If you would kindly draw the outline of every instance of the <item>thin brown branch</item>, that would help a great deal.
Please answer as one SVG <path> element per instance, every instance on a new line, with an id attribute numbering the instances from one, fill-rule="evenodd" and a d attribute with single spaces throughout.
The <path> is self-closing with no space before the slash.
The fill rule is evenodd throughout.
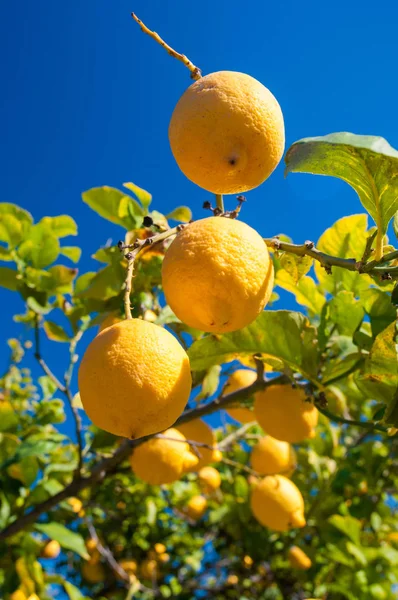
<path id="1" fill-rule="evenodd" d="M 40 333 L 39 322 L 40 317 L 37 313 L 35 316 L 35 349 L 34 356 L 38 363 L 41 367 L 44 373 L 50 378 L 57 388 L 57 389 L 63 393 L 65 393 L 65 387 L 51 370 L 41 355 L 40 337 Z"/>
<path id="2" fill-rule="evenodd" d="M 89 531 L 91 538 L 95 540 L 97 549 L 104 558 L 112 570 L 124 581 L 125 581 L 127 585 L 130 581 L 130 577 L 126 572 L 119 564 L 114 557 L 111 551 L 108 547 L 103 545 L 92 522 L 88 519 L 85 519 L 87 527 Z"/>
<path id="3" fill-rule="evenodd" d="M 170 55 L 183 63 L 189 70 L 191 74 L 191 79 L 197 80 L 201 78 L 201 70 L 197 67 L 183 54 L 177 52 L 172 48 L 155 32 L 151 30 L 132 12 L 131 15 L 141 28 L 142 31 L 147 34 L 164 48 L 168 53 Z"/>
<path id="4" fill-rule="evenodd" d="M 398 267 L 380 266 L 381 265 L 390 262 L 398 257 L 398 251 L 391 252 L 381 257 L 381 260 L 375 260 L 365 263 L 361 260 L 354 258 L 343 258 L 330 255 L 321 251 L 316 248 L 313 242 L 308 241 L 300 245 L 280 241 L 278 238 L 265 238 L 264 240 L 268 247 L 277 250 L 293 254 L 297 256 L 309 256 L 320 263 L 324 267 L 326 271 L 330 273 L 332 267 L 339 267 L 344 269 L 362 274 L 366 273 L 384 278 L 389 275 L 392 279 L 398 279 Z"/>

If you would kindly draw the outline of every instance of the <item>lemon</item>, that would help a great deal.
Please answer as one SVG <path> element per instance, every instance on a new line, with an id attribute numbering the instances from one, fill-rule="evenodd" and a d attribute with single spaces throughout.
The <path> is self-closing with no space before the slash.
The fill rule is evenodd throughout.
<path id="1" fill-rule="evenodd" d="M 153 579 L 157 579 L 159 575 L 158 568 L 158 564 L 156 560 L 152 559 L 148 559 L 143 561 L 140 568 L 140 573 L 143 579 L 151 580 Z"/>
<path id="2" fill-rule="evenodd" d="M 27 600 L 27 597 L 25 593 L 20 589 L 15 590 L 10 596 L 10 600 Z"/>
<path id="3" fill-rule="evenodd" d="M 273 282 L 273 267 L 268 250 L 261 236 L 253 229 L 243 222 L 223 217 L 210 217 L 190 223 L 178 234 L 166 252 L 162 267 L 162 277 L 164 292 L 168 303 L 179 319 L 191 327 L 207 332 L 220 333 L 231 332 L 249 325 L 261 313 L 268 301 L 272 292 Z"/>
<path id="4" fill-rule="evenodd" d="M 270 436 L 264 436 L 254 447 L 251 454 L 251 467 L 258 473 L 262 475 L 285 474 L 291 474 L 296 465 L 296 456 L 294 450 L 290 444 L 286 442 L 278 440 Z"/>
<path id="5" fill-rule="evenodd" d="M 245 568 L 250 568 L 253 564 L 254 561 L 253 560 L 249 555 L 245 555 L 243 558 L 243 564 Z"/>
<path id="6" fill-rule="evenodd" d="M 83 565 L 81 570 L 83 578 L 90 583 L 95 584 L 104 581 L 106 577 L 105 570 L 102 564 L 98 562 L 96 563 L 85 562 Z"/>
<path id="7" fill-rule="evenodd" d="M 58 557 L 61 551 L 61 547 L 57 540 L 51 540 L 50 541 L 46 543 L 42 550 L 41 555 L 44 558 L 54 559 Z"/>
<path id="8" fill-rule="evenodd" d="M 266 476 L 252 489 L 251 500 L 251 509 L 255 517 L 259 523 L 275 531 L 286 531 L 292 528 L 304 527 L 306 523 L 304 516 L 304 502 L 301 493 L 294 483 L 282 475 L 276 475 L 274 476 Z"/>
<path id="9" fill-rule="evenodd" d="M 185 511 L 189 518 L 193 520 L 199 520 L 203 515 L 206 511 L 207 507 L 207 501 L 205 497 L 200 495 L 196 495 L 191 498 L 187 504 Z"/>
<path id="10" fill-rule="evenodd" d="M 226 584 L 230 586 L 234 586 L 238 584 L 239 580 L 237 576 L 238 575 L 232 574 L 228 575 L 228 576 L 226 580 Z"/>
<path id="11" fill-rule="evenodd" d="M 98 334 L 87 348 L 79 369 L 79 384 L 82 403 L 88 415 L 97 426 L 116 435 L 129 438 L 138 438 L 164 430 L 174 423 L 185 407 L 191 390 L 191 376 L 188 356 L 180 344 L 167 330 L 141 319 L 131 319 L 115 324 Z"/>
<path id="12" fill-rule="evenodd" d="M 211 427 L 201 419 L 196 419 L 179 426 L 178 425 L 178 430 L 184 435 L 188 442 L 197 442 L 200 444 L 204 444 L 210 448 L 192 445 L 192 450 L 198 458 L 197 464 L 192 466 L 191 471 L 197 471 L 211 462 L 218 462 L 220 459 L 220 453 L 217 449 L 214 433 Z"/>
<path id="13" fill-rule="evenodd" d="M 230 376 L 225 387 L 225 394 L 230 394 L 251 385 L 257 379 L 257 375 L 254 371 L 245 369 L 239 369 Z M 255 415 L 251 409 L 244 407 L 228 408 L 226 412 L 235 420 L 243 424 L 249 423 L 255 420 Z"/>
<path id="14" fill-rule="evenodd" d="M 138 566 L 136 561 L 132 559 L 124 559 L 120 561 L 119 562 L 120 567 L 124 570 L 129 577 L 136 574 L 138 570 Z"/>
<path id="15" fill-rule="evenodd" d="M 166 551 L 166 547 L 164 544 L 160 543 L 156 543 L 154 546 L 154 551 L 155 549 L 156 554 L 164 554 Z"/>
<path id="16" fill-rule="evenodd" d="M 167 553 L 163 553 L 159 555 L 158 556 L 158 560 L 159 562 L 164 564 L 170 561 L 170 555 Z"/>
<path id="17" fill-rule="evenodd" d="M 66 501 L 71 507 L 74 513 L 78 514 L 82 509 L 83 505 L 82 501 L 78 498 L 74 497 L 71 497 Z"/>
<path id="18" fill-rule="evenodd" d="M 288 559 L 292 567 L 298 569 L 302 570 L 306 570 L 310 569 L 312 565 L 312 561 L 302 549 L 297 546 L 292 546 L 288 552 Z"/>
<path id="19" fill-rule="evenodd" d="M 219 71 L 203 77 L 191 85 L 182 96 L 175 107 L 169 127 L 169 138 L 172 152 L 181 171 L 192 181 L 201 187 L 216 194 L 231 194 L 240 193 L 257 187 L 272 173 L 282 158 L 285 141 L 283 116 L 280 106 L 271 92 L 261 83 L 247 74 L 229 71 Z"/>
<path id="20" fill-rule="evenodd" d="M 189 445 L 180 431 L 170 428 L 163 433 L 164 437 L 153 437 L 136 448 L 130 457 L 130 464 L 135 474 L 141 479 L 147 483 L 153 485 L 159 485 L 171 483 L 177 480 L 189 469 L 193 467 L 198 463 L 198 459 L 190 450 Z"/>
<path id="21" fill-rule="evenodd" d="M 269 434 L 277 439 L 291 443 L 297 443 L 302 441 L 307 438 L 311 438 L 315 437 L 315 430 L 318 420 L 318 411 L 311 401 L 307 401 L 305 392 L 300 388 L 294 388 L 289 385 L 272 385 L 262 391 L 255 393 L 254 414 L 260 426 Z"/>
<path id="22" fill-rule="evenodd" d="M 209 466 L 205 466 L 200 469 L 198 475 L 199 480 L 199 484 L 203 492 L 208 494 L 213 492 L 220 488 L 221 482 L 221 477 L 219 472 L 213 467 Z"/>

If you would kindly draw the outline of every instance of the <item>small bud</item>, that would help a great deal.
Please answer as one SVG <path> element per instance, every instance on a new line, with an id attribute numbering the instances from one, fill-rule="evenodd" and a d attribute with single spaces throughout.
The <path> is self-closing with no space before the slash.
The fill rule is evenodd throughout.
<path id="1" fill-rule="evenodd" d="M 133 254 L 134 253 L 130 252 L 126 254 L 125 257 L 127 260 L 131 260 L 133 258 Z"/>
<path id="2" fill-rule="evenodd" d="M 151 227 L 153 224 L 153 219 L 149 216 L 145 216 L 143 220 L 143 223 L 144 227 Z"/>
<path id="3" fill-rule="evenodd" d="M 305 245 L 307 249 L 313 249 L 314 247 L 314 242 L 307 240 L 306 242 L 305 240 Z"/>
<path id="4" fill-rule="evenodd" d="M 119 250 L 123 250 L 124 246 L 124 243 L 121 239 L 117 244 L 117 246 Z"/>
<path id="5" fill-rule="evenodd" d="M 381 275 L 381 280 L 383 281 L 388 280 L 392 280 L 392 277 L 390 273 L 386 272 Z"/>
<path id="6" fill-rule="evenodd" d="M 240 196 L 237 196 L 237 200 L 239 203 L 243 203 L 246 202 L 246 197 L 242 195 L 238 195 Z"/>
<path id="7" fill-rule="evenodd" d="M 214 216 L 218 216 L 222 215 L 222 210 L 220 208 L 216 207 L 213 211 Z"/>
<path id="8" fill-rule="evenodd" d="M 211 210 L 211 205 L 210 201 L 205 201 L 203 204 L 203 209 L 207 210 Z"/>

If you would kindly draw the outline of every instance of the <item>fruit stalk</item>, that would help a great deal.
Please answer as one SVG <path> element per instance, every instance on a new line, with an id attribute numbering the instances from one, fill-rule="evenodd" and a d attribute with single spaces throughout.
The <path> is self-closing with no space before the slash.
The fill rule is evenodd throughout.
<path id="1" fill-rule="evenodd" d="M 138 24 L 143 32 L 147 34 L 164 48 L 168 53 L 170 55 L 183 63 L 189 70 L 191 74 L 191 79 L 197 80 L 201 78 L 201 70 L 197 67 L 190 61 L 186 55 L 179 53 L 172 48 L 155 32 L 151 30 L 133 13 L 130 14 Z"/>

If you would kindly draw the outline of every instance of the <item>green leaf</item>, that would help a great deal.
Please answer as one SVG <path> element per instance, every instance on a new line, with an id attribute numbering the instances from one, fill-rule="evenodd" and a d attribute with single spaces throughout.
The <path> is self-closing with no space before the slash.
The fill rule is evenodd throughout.
<path id="1" fill-rule="evenodd" d="M 363 361 L 363 359 L 359 353 L 355 352 L 347 355 L 342 358 L 339 357 L 334 360 L 329 360 L 326 364 L 322 377 L 322 381 L 323 385 L 329 385 L 337 379 L 342 379 L 354 371 L 357 370 Z"/>
<path id="2" fill-rule="evenodd" d="M 28 236 L 23 242 L 18 249 L 18 256 L 27 263 L 36 268 L 43 268 L 54 262 L 57 258 L 60 251 L 60 247 L 58 239 L 49 226 L 42 222 L 31 228 Z"/>
<path id="3" fill-rule="evenodd" d="M 18 278 L 18 273 L 17 271 L 7 267 L 0 267 L 0 286 L 12 291 L 16 291 L 20 282 Z"/>
<path id="4" fill-rule="evenodd" d="M 397 238 L 398 240 L 398 211 L 397 211 L 394 216 L 393 221 L 393 228 L 395 235 Z"/>
<path id="5" fill-rule="evenodd" d="M 131 191 L 132 191 L 138 200 L 145 209 L 150 205 L 152 200 L 152 196 L 150 193 L 131 182 L 127 182 L 122 185 Z"/>
<path id="6" fill-rule="evenodd" d="M 7 523 L 11 513 L 10 506 L 9 502 L 4 492 L 0 491 L 0 527 L 3 528 L 5 527 Z"/>
<path id="7" fill-rule="evenodd" d="M 172 220 L 188 223 L 192 218 L 192 213 L 189 207 L 184 206 L 180 206 L 180 207 L 175 208 L 172 212 L 167 215 L 166 216 L 167 219 Z"/>
<path id="8" fill-rule="evenodd" d="M 70 600 L 88 600 L 88 597 L 83 595 L 78 588 L 71 583 L 67 581 L 64 581 L 62 585 L 63 585 L 65 592 L 68 596 Z"/>
<path id="9" fill-rule="evenodd" d="M 43 325 L 43 329 L 44 329 L 49 339 L 54 341 L 61 342 L 70 342 L 70 337 L 61 326 L 51 321 L 45 321 Z"/>
<path id="10" fill-rule="evenodd" d="M 292 293 L 295 297 L 298 304 L 305 306 L 315 315 L 321 312 L 326 300 L 323 294 L 319 290 L 314 280 L 309 276 L 303 276 L 296 284 L 292 276 L 283 269 L 281 269 L 276 272 L 275 284 L 283 289 Z"/>
<path id="11" fill-rule="evenodd" d="M 102 217 L 129 230 L 137 228 L 138 222 L 136 217 L 141 216 L 141 209 L 134 199 L 115 188 L 106 186 L 89 189 L 82 194 L 82 198 L 85 203 Z"/>
<path id="12" fill-rule="evenodd" d="M 372 399 L 377 400 L 386 401 L 388 404 L 392 402 L 398 386 L 397 323 L 393 322 L 387 328 L 377 335 L 369 354 L 365 362 L 363 372 L 356 378 L 356 382 L 359 388 Z"/>
<path id="13" fill-rule="evenodd" d="M 206 399 L 213 395 L 217 391 L 219 384 L 221 369 L 221 365 L 214 365 L 208 370 L 203 380 L 202 384 L 202 388 L 199 394 L 195 398 L 195 402 L 199 402 L 201 400 Z"/>
<path id="14" fill-rule="evenodd" d="M 6 242 L 10 248 L 16 247 L 25 237 L 28 233 L 33 222 L 32 215 L 15 204 L 7 203 L 0 203 L 0 241 Z"/>
<path id="15" fill-rule="evenodd" d="M 47 227 L 52 230 L 57 238 L 62 238 L 70 235 L 74 236 L 78 234 L 77 225 L 73 218 L 67 215 L 62 215 L 54 217 L 45 217 L 38 223 L 43 223 Z"/>
<path id="16" fill-rule="evenodd" d="M 79 247 L 73 246 L 63 246 L 65 247 L 61 247 L 60 252 L 61 255 L 65 256 L 70 259 L 73 263 L 78 263 L 80 259 L 81 255 L 81 250 Z"/>
<path id="17" fill-rule="evenodd" d="M 8 467 L 7 472 L 11 477 L 20 481 L 27 487 L 31 486 L 36 479 L 39 472 L 39 467 L 38 462 L 36 457 L 30 456 L 26 456 L 19 461 L 21 462 L 15 463 L 15 462 Z"/>
<path id="18" fill-rule="evenodd" d="M 19 421 L 17 414 L 15 412 L 11 403 L 5 400 L 6 401 L 0 401 L 0 432 L 5 432 L 3 431 L 11 430 L 15 428 Z"/>
<path id="19" fill-rule="evenodd" d="M 2 246 L 0 246 L 0 261 L 8 262 L 12 262 L 13 261 L 12 252 L 6 248 L 5 248 Z"/>
<path id="20" fill-rule="evenodd" d="M 364 308 L 370 319 L 371 328 L 373 336 L 377 336 L 382 331 L 397 317 L 397 310 L 391 303 L 391 298 L 390 294 L 381 290 L 375 288 L 371 288 L 363 291 L 360 299 Z"/>
<path id="21" fill-rule="evenodd" d="M 367 565 L 367 561 L 366 557 L 362 551 L 361 548 L 351 542 L 347 542 L 346 547 L 347 547 L 347 551 L 355 558 L 357 563 L 361 566 L 364 567 Z"/>
<path id="22" fill-rule="evenodd" d="M 308 256 L 297 256 L 293 254 L 283 253 L 280 259 L 280 264 L 283 269 L 288 273 L 296 284 L 298 283 L 301 278 L 309 272 L 313 263 L 313 259 Z"/>
<path id="23" fill-rule="evenodd" d="M 357 519 L 353 517 L 349 516 L 343 516 L 335 514 L 328 518 L 328 522 L 337 529 L 350 539 L 355 545 L 360 545 L 361 522 Z"/>
<path id="24" fill-rule="evenodd" d="M 234 481 L 234 493 L 237 498 L 247 499 L 247 498 L 249 494 L 249 485 L 245 477 L 241 475 L 236 475 Z"/>
<path id="25" fill-rule="evenodd" d="M 265 359 L 270 356 L 281 360 L 292 369 L 300 372 L 309 379 L 316 377 L 317 367 L 317 343 L 315 335 L 315 330 L 304 315 L 297 312 L 281 310 L 282 311 L 265 311 L 249 326 L 239 331 L 219 336 L 209 335 L 193 343 L 188 352 L 190 358 L 192 370 L 204 370 L 214 365 L 231 361 L 242 356 L 252 356 L 256 354 L 263 354 Z"/>
<path id="26" fill-rule="evenodd" d="M 354 332 L 358 327 L 364 317 L 364 310 L 360 302 L 354 298 L 354 293 L 343 290 L 336 294 L 334 298 L 331 299 L 328 305 L 328 317 L 337 327 L 338 332 L 342 335 L 352 336 Z"/>
<path id="27" fill-rule="evenodd" d="M 148 525 L 152 526 L 155 524 L 157 515 L 157 509 L 156 504 L 153 499 L 147 497 L 146 502 L 146 518 Z"/>
<path id="28" fill-rule="evenodd" d="M 45 535 L 50 539 L 58 541 L 61 546 L 67 550 L 71 550 L 76 553 L 84 559 L 88 561 L 89 557 L 85 546 L 83 537 L 79 534 L 71 531 L 59 523 L 53 522 L 45 524 L 35 524 L 35 529 Z"/>
<path id="29" fill-rule="evenodd" d="M 86 298 L 102 300 L 107 300 L 120 294 L 125 277 L 125 272 L 120 262 L 118 267 L 114 266 L 108 266 L 96 273 L 89 273 L 85 274 L 77 280 L 76 285 L 75 294 L 83 298 Z M 84 284 L 88 283 L 85 289 L 82 289 Z"/>
<path id="30" fill-rule="evenodd" d="M 367 216 L 362 214 L 345 217 L 335 222 L 334 225 L 325 231 L 320 238 L 317 245 L 318 250 L 337 257 L 346 258 L 354 258 L 359 261 L 362 257 L 365 249 L 367 237 Z M 371 278 L 367 275 L 337 267 L 332 267 L 332 274 L 328 274 L 322 266 L 316 261 L 314 266 L 316 275 L 319 281 L 321 289 L 334 294 L 338 293 L 341 290 L 352 291 L 356 297 L 360 295 L 361 291 L 368 288 L 372 282 Z"/>
<path id="31" fill-rule="evenodd" d="M 337 177 L 347 182 L 357 193 L 364 207 L 372 217 L 378 229 L 378 234 L 380 245 L 375 257 L 380 260 L 381 254 L 377 255 L 382 249 L 382 238 L 386 232 L 390 221 L 398 209 L 398 151 L 391 147 L 384 138 L 373 136 L 364 136 L 343 132 L 319 137 L 303 139 L 292 145 L 285 156 L 286 172 L 304 172 Z"/>

